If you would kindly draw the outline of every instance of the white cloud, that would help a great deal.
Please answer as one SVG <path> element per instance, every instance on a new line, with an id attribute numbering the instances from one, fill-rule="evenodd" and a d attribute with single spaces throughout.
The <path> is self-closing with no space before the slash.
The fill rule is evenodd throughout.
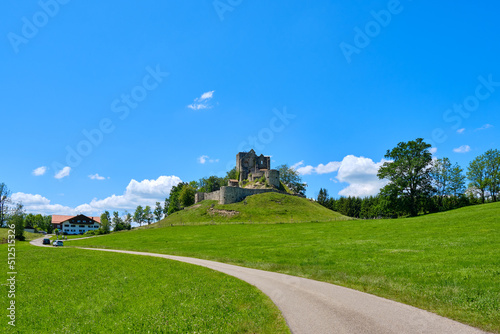
<path id="1" fill-rule="evenodd" d="M 25 206 L 27 212 L 47 214 L 47 215 L 56 214 L 60 214 L 75 215 L 81 213 L 89 215 L 100 215 L 104 210 L 113 211 L 122 211 L 126 210 L 133 211 L 139 205 L 145 206 L 148 205 L 153 207 L 157 201 L 162 202 L 170 193 L 172 187 L 182 182 L 180 178 L 176 176 L 161 176 L 155 180 L 144 180 L 140 182 L 132 179 L 122 195 L 112 195 L 106 198 L 100 200 L 95 198 L 88 203 L 81 204 L 75 207 L 64 206 L 59 204 L 51 204 L 50 200 L 38 194 L 28 194 L 19 192 L 12 195 L 11 197 L 14 202 L 22 202 Z"/>
<path id="2" fill-rule="evenodd" d="M 43 166 L 39 167 L 33 170 L 32 174 L 36 176 L 40 176 L 45 174 L 47 170 L 47 167 L 46 166 Z"/>
<path id="3" fill-rule="evenodd" d="M 437 153 L 438 149 L 435 147 L 433 147 L 429 149 L 429 151 L 432 155 L 433 154 Z"/>
<path id="4" fill-rule="evenodd" d="M 453 152 L 458 153 L 466 153 L 470 151 L 471 149 L 469 145 L 463 145 L 461 146 L 453 149 Z"/>
<path id="5" fill-rule="evenodd" d="M 461 128 L 456 131 L 456 132 L 460 134 L 463 134 L 464 133 L 466 129 L 465 128 Z"/>
<path id="6" fill-rule="evenodd" d="M 481 127 L 475 130 L 478 131 L 485 130 L 491 128 L 495 127 L 494 126 L 490 124 L 486 124 Z"/>
<path id="7" fill-rule="evenodd" d="M 298 162 L 291 166 L 289 167 L 292 169 L 296 170 L 305 163 L 304 162 L 303 160 L 299 162 Z"/>
<path id="8" fill-rule="evenodd" d="M 69 207 L 57 204 L 51 204 L 50 200 L 38 194 L 35 195 L 18 192 L 11 195 L 12 202 L 19 202 L 23 204 L 27 212 L 40 213 L 46 215 L 57 214 L 76 215 L 77 213 L 74 208 Z"/>
<path id="9" fill-rule="evenodd" d="M 208 162 L 210 163 L 214 163 L 219 162 L 219 159 L 210 159 L 210 157 L 206 155 L 203 155 L 198 158 L 198 162 L 201 164 L 204 164 Z"/>
<path id="10" fill-rule="evenodd" d="M 203 100 L 211 99 L 213 97 L 213 93 L 216 91 L 211 91 L 203 93 L 200 99 L 200 101 L 205 101 Z"/>
<path id="11" fill-rule="evenodd" d="M 210 102 L 213 97 L 215 91 L 210 91 L 202 94 L 201 97 L 195 99 L 193 103 L 187 106 L 189 108 L 193 110 L 197 110 L 208 109 L 212 108 L 212 106 Z"/>
<path id="12" fill-rule="evenodd" d="M 304 162 L 300 161 L 292 166 L 300 175 L 323 174 L 338 172 L 336 178 L 330 178 L 330 180 L 336 183 L 340 182 L 350 184 L 340 191 L 338 195 L 347 196 L 355 196 L 362 197 L 376 195 L 382 187 L 386 185 L 388 181 L 378 179 L 377 174 L 378 170 L 382 164 L 388 160 L 383 159 L 376 163 L 371 159 L 363 157 L 357 157 L 353 155 L 348 155 L 340 162 L 336 161 L 332 161 L 326 164 L 320 164 L 316 167 L 309 165 L 304 166 Z"/>
<path id="13" fill-rule="evenodd" d="M 291 168 L 296 170 L 300 175 L 309 175 L 314 173 L 319 174 L 326 174 L 334 172 L 338 170 L 340 166 L 341 163 L 339 162 L 334 161 L 330 162 L 325 165 L 324 164 L 320 164 L 316 167 L 310 165 L 304 166 L 303 167 L 304 163 L 305 162 L 301 161 L 291 166 Z"/>
<path id="14" fill-rule="evenodd" d="M 362 197 L 376 195 L 382 187 L 386 185 L 389 181 L 385 180 L 381 180 L 376 176 L 379 169 L 387 160 L 383 159 L 379 162 L 376 163 L 371 159 L 363 157 L 357 157 L 352 155 L 348 155 L 343 159 L 339 168 L 337 178 L 340 182 L 349 183 L 349 186 L 343 189 L 339 193 L 339 195 L 346 196 L 355 196 Z"/>
<path id="15" fill-rule="evenodd" d="M 97 172 L 96 174 L 90 175 L 88 177 L 93 180 L 105 180 L 106 178 L 102 176 L 100 176 Z"/>
<path id="16" fill-rule="evenodd" d="M 71 169 L 71 167 L 67 166 L 61 170 L 57 172 L 54 176 L 57 179 L 61 179 L 67 176 L 69 176 Z"/>

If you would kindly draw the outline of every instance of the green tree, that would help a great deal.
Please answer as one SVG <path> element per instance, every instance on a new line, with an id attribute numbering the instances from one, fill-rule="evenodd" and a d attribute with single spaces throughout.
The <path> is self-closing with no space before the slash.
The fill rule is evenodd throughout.
<path id="1" fill-rule="evenodd" d="M 170 202 L 169 198 L 165 198 L 163 209 L 163 213 L 165 217 L 168 215 L 169 206 Z"/>
<path id="2" fill-rule="evenodd" d="M 24 223 L 25 215 L 24 208 L 22 204 L 18 203 L 9 218 L 9 223 L 10 227 L 14 227 L 15 231 L 15 239 L 19 240 L 20 241 L 24 241 L 25 239 L 24 235 L 25 221 Z"/>
<path id="3" fill-rule="evenodd" d="M 455 197 L 457 197 L 464 194 L 465 190 L 465 181 L 466 177 L 463 173 L 463 169 L 457 163 L 451 168 L 450 173 L 450 177 L 448 189 L 449 193 Z"/>
<path id="4" fill-rule="evenodd" d="M 391 207 L 402 213 L 407 213 L 411 216 L 416 216 L 427 200 L 433 191 L 431 171 L 432 161 L 432 155 L 428 149 L 432 146 L 424 142 L 422 138 L 417 138 L 416 140 L 407 142 L 401 142 L 394 148 L 386 153 L 385 158 L 392 160 L 384 163 L 380 168 L 377 175 L 381 179 L 387 179 L 390 183 L 381 189 L 381 194 L 391 201 Z"/>
<path id="5" fill-rule="evenodd" d="M 487 189 L 491 196 L 493 201 L 496 202 L 497 200 L 497 196 L 500 190 L 500 151 L 496 149 L 494 150 L 489 150 L 484 154 L 485 164 L 485 169 L 487 184 Z"/>
<path id="6" fill-rule="evenodd" d="M 150 206 L 146 206 L 144 209 L 143 216 L 144 214 L 144 221 L 149 225 L 150 225 L 153 219 L 153 214 Z"/>
<path id="7" fill-rule="evenodd" d="M 156 202 L 156 204 L 154 212 L 155 219 L 156 221 L 160 221 L 162 219 L 163 213 L 163 209 L 160 202 Z"/>
<path id="8" fill-rule="evenodd" d="M 227 185 L 226 181 L 222 178 L 213 175 L 207 178 L 203 178 L 199 180 L 199 185 L 200 191 L 207 192 L 211 192 L 219 190 L 221 186 Z"/>
<path id="9" fill-rule="evenodd" d="M 307 184 L 303 183 L 299 173 L 294 169 L 290 168 L 286 163 L 277 167 L 278 172 L 279 170 L 280 181 L 284 184 L 293 192 L 297 194 L 304 195 L 306 190 Z"/>
<path id="10" fill-rule="evenodd" d="M 181 209 L 181 204 L 179 198 L 181 192 L 184 186 L 187 186 L 187 183 L 182 182 L 175 186 L 171 188 L 170 195 L 168 199 L 169 203 L 168 210 L 167 214 L 169 215 Z"/>
<path id="11" fill-rule="evenodd" d="M 24 227 L 31 228 L 35 228 L 36 223 L 35 220 L 35 215 L 31 213 L 25 215 L 24 222 Z"/>
<path id="12" fill-rule="evenodd" d="M 122 218 L 119 216 L 119 212 L 114 210 L 113 215 L 112 221 L 113 225 L 113 230 L 116 231 L 120 231 L 125 229 L 124 223 Z"/>
<path id="13" fill-rule="evenodd" d="M 452 167 L 450 160 L 447 158 L 441 158 L 443 159 L 438 159 L 433 163 L 430 174 L 433 180 L 433 185 L 440 202 L 442 202 L 442 198 L 448 194 L 450 180 L 451 176 L 450 174 Z"/>
<path id="14" fill-rule="evenodd" d="M 126 211 L 125 213 L 124 224 L 124 228 L 127 230 L 131 230 L 133 218 L 131 214 L 130 213 Z"/>
<path id="15" fill-rule="evenodd" d="M 473 160 L 468 166 L 467 177 L 470 181 L 469 188 L 473 190 L 476 194 L 480 196 L 482 203 L 485 203 L 486 193 L 488 186 L 488 179 L 486 167 L 487 165 L 486 157 L 484 155 L 480 155 Z"/>
<path id="16" fill-rule="evenodd" d="M 0 227 L 4 227 L 6 222 L 7 222 L 8 203 L 10 202 L 10 196 L 11 192 L 5 184 L 6 183 L 0 183 Z"/>
<path id="17" fill-rule="evenodd" d="M 52 216 L 47 215 L 49 216 L 43 216 L 44 221 L 45 231 L 50 234 L 53 233 L 54 229 L 54 225 L 52 223 Z"/>
<path id="18" fill-rule="evenodd" d="M 103 234 L 107 234 L 111 232 L 110 231 L 111 220 L 109 211 L 105 211 L 100 217 L 101 222 L 101 226 L 100 228 Z"/>
<path id="19" fill-rule="evenodd" d="M 227 172 L 225 178 L 224 176 L 224 181 L 223 183 L 226 187 L 229 183 L 230 178 L 231 179 L 238 180 L 239 178 L 238 171 L 237 173 L 236 167 L 234 167 L 229 171 Z"/>
<path id="20" fill-rule="evenodd" d="M 329 199 L 328 193 L 326 189 L 320 188 L 320 190 L 317 198 L 317 202 L 323 206 L 327 206 Z"/>
<path id="21" fill-rule="evenodd" d="M 45 221 L 42 215 L 40 214 L 36 214 L 34 217 L 34 224 L 37 228 L 39 230 L 46 231 L 47 226 L 45 225 Z"/>
<path id="22" fill-rule="evenodd" d="M 182 189 L 179 195 L 179 200 L 180 204 L 182 207 L 186 207 L 190 206 L 194 204 L 195 200 L 196 189 L 194 189 L 191 185 L 187 185 L 182 188 Z"/>
<path id="23" fill-rule="evenodd" d="M 135 222 L 142 226 L 142 223 L 144 223 L 144 211 L 143 207 L 139 205 L 136 209 L 133 217 Z"/>

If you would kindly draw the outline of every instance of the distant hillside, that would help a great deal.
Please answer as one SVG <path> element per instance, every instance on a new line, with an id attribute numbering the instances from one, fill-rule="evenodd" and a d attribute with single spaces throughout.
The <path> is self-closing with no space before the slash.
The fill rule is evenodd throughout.
<path id="1" fill-rule="evenodd" d="M 304 198 L 276 193 L 266 193 L 247 197 L 244 201 L 237 203 L 225 205 L 220 205 L 215 201 L 206 200 L 173 214 L 157 223 L 151 225 L 148 227 L 157 227 L 182 224 L 213 223 L 236 223 L 240 222 L 251 223 L 284 223 L 307 222 L 317 222 L 345 220 L 352 219 L 325 208 L 319 204 Z"/>

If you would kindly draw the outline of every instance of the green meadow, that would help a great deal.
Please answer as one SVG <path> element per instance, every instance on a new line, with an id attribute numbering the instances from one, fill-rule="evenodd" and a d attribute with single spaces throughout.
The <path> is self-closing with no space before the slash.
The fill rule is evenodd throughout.
<path id="1" fill-rule="evenodd" d="M 382 220 L 355 220 L 289 224 L 267 224 L 245 223 L 241 224 L 174 226 L 163 223 L 164 228 L 141 229 L 90 239 L 69 241 L 64 245 L 134 250 L 196 257 L 300 276 L 337 284 L 405 303 L 493 332 L 500 333 L 500 202 L 463 208 L 452 211 L 406 219 Z"/>
<path id="2" fill-rule="evenodd" d="M 16 247 L 16 327 L 8 326 L 7 309 L 9 301 L 6 284 L 1 285 L 0 307 L 3 311 L 0 332 L 9 333 L 290 333 L 277 307 L 256 288 L 235 278 L 204 268 L 164 259 L 124 254 L 109 253 L 69 248 L 45 248 L 32 246 L 25 242 L 17 242 Z M 7 259 L 7 245 L 1 245 L 0 249 Z M 7 265 L 2 272 L 2 282 L 6 282 Z"/>

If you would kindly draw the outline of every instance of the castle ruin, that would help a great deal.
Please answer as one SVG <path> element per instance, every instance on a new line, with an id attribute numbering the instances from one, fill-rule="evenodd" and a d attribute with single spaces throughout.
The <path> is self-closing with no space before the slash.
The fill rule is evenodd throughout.
<path id="1" fill-rule="evenodd" d="M 279 192 L 280 184 L 279 171 L 271 169 L 271 157 L 262 155 L 258 156 L 252 148 L 249 152 L 239 152 L 236 156 L 236 170 L 239 176 L 237 180 L 229 180 L 228 186 L 224 186 L 219 190 L 210 193 L 198 192 L 195 196 L 195 204 L 204 200 L 216 200 L 221 204 L 229 204 L 239 202 L 243 200 L 248 196 L 268 192 Z M 266 188 L 257 189 L 245 188 L 239 186 L 249 182 L 257 182 L 265 179 Z"/>

